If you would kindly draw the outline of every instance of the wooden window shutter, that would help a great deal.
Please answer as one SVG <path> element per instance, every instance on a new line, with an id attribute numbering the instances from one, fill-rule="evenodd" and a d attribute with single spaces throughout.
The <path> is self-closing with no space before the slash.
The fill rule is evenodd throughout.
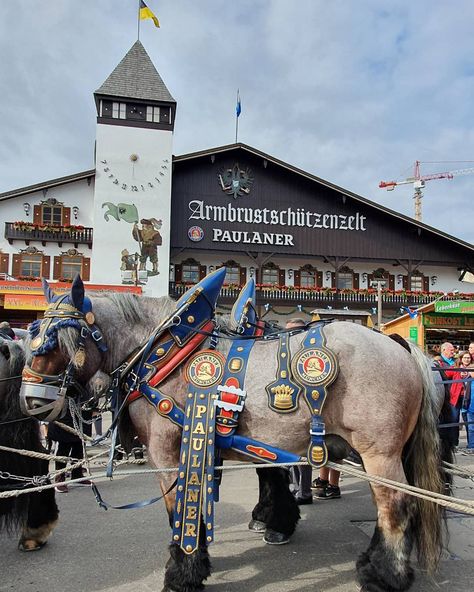
<path id="1" fill-rule="evenodd" d="M 205 265 L 199 265 L 199 279 L 202 280 L 206 275 L 206 269 L 207 269 Z"/>
<path id="2" fill-rule="evenodd" d="M 403 279 L 403 289 L 407 290 L 408 288 L 408 276 L 406 275 L 404 275 L 402 279 Z"/>
<path id="3" fill-rule="evenodd" d="M 63 226 L 70 225 L 71 221 L 71 208 L 67 207 L 64 207 L 62 210 L 62 224 Z"/>
<path id="4" fill-rule="evenodd" d="M 247 280 L 247 269 L 244 267 L 240 267 L 240 286 L 246 285 L 245 284 Z"/>
<path id="5" fill-rule="evenodd" d="M 331 272 L 331 287 L 334 288 L 336 287 L 336 274 L 335 272 Z"/>
<path id="6" fill-rule="evenodd" d="M 13 255 L 12 270 L 12 276 L 16 278 L 20 277 L 21 265 L 21 255 L 15 254 Z"/>
<path id="7" fill-rule="evenodd" d="M 9 268 L 9 254 L 3 253 L 1 254 L 0 255 L 0 273 L 3 273 L 8 274 Z"/>
<path id="8" fill-rule="evenodd" d="M 81 274 L 82 280 L 87 281 L 91 280 L 90 279 L 90 258 L 86 257 L 83 257 L 83 260 Z"/>
<path id="9" fill-rule="evenodd" d="M 295 270 L 294 273 L 294 286 L 296 287 L 300 287 L 301 285 L 301 271 L 299 270 Z"/>
<path id="10" fill-rule="evenodd" d="M 260 270 L 256 268 L 255 269 L 255 281 L 258 285 L 259 281 L 260 275 Z"/>
<path id="11" fill-rule="evenodd" d="M 319 288 L 323 286 L 323 272 L 321 271 L 317 271 L 316 274 L 316 287 L 320 287 Z"/>
<path id="12" fill-rule="evenodd" d="M 49 279 L 50 277 L 50 256 L 46 255 L 43 255 L 42 260 L 41 272 L 41 276 L 45 278 L 45 279 Z"/>
<path id="13" fill-rule="evenodd" d="M 389 274 L 388 281 L 388 286 L 390 291 L 394 291 L 395 289 L 395 275 L 391 274 Z"/>
<path id="14" fill-rule="evenodd" d="M 284 269 L 279 269 L 278 272 L 278 282 L 280 286 L 285 286 L 286 284 L 286 273 Z"/>
<path id="15" fill-rule="evenodd" d="M 59 279 L 61 276 L 61 257 L 59 256 L 54 256 L 53 273 L 53 279 Z"/>
<path id="16" fill-rule="evenodd" d="M 423 291 L 425 292 L 429 292 L 429 277 L 427 276 L 423 276 Z"/>
<path id="17" fill-rule="evenodd" d="M 180 264 L 175 264 L 175 283 L 180 283 L 182 280 L 182 265 Z"/>
<path id="18" fill-rule="evenodd" d="M 358 273 L 353 273 L 353 288 L 357 290 L 359 289 L 360 279 L 360 274 Z"/>
<path id="19" fill-rule="evenodd" d="M 33 221 L 35 224 L 39 224 L 42 223 L 41 214 L 41 206 L 39 205 L 34 205 L 33 212 Z"/>

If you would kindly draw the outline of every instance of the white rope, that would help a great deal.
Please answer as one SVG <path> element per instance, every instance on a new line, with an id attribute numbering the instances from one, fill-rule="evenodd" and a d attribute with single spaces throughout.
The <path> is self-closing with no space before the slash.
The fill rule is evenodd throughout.
<path id="1" fill-rule="evenodd" d="M 405 484 L 396 482 L 379 476 L 371 475 L 354 468 L 329 461 L 326 466 L 372 483 L 392 488 L 448 508 L 454 509 L 461 512 L 474 515 L 474 501 L 470 501 L 446 496 L 442 494 L 431 492 Z M 306 461 L 291 463 L 274 463 L 270 464 L 246 463 L 216 467 L 215 470 L 237 470 L 261 468 L 269 468 L 308 465 Z M 143 469 L 129 471 L 115 471 L 115 477 L 123 477 L 133 475 L 177 472 L 178 467 L 171 468 Z M 15 497 L 19 495 L 52 488 L 56 484 L 49 484 L 40 486 L 0 493 L 0 498 Z M 105 474 L 93 475 L 94 481 L 99 482 L 110 479 Z M 83 481 L 84 477 L 63 482 L 65 484 L 71 484 Z M 101 452 L 94 456 L 91 460 L 105 454 Z M 80 460 L 76 465 L 82 464 Z"/>
<path id="2" fill-rule="evenodd" d="M 354 468 L 329 461 L 326 466 L 359 478 L 374 484 L 385 486 L 434 503 L 466 513 L 474 515 L 474 502 L 429 491 L 409 485 L 367 473 Z M 215 468 L 215 470 L 238 470 L 243 469 L 287 467 L 291 466 L 308 465 L 306 461 L 290 463 L 274 463 L 268 464 L 250 463 L 238 465 L 229 465 Z M 89 458 L 86 453 L 84 458 L 71 465 L 57 471 L 51 472 L 45 477 L 50 479 L 87 464 L 90 477 L 91 475 L 89 466 L 90 462 L 108 453 L 107 449 Z M 50 488 L 56 486 L 52 484 L 20 490 L 5 492 L 0 492 L 0 498 L 13 497 L 23 494 Z M 116 476 L 126 476 L 132 474 L 160 473 L 177 472 L 178 468 L 165 468 L 161 469 L 150 469 L 128 472 L 116 472 Z M 470 478 L 474 475 L 468 471 L 451 464 L 443 462 L 447 470 L 459 476 L 466 476 Z M 67 431 L 76 434 L 84 440 L 94 440 L 80 430 L 72 428 L 59 422 L 55 422 L 58 426 Z M 123 461 L 116 461 L 115 467 L 127 463 L 134 464 L 144 464 L 144 459 L 127 460 Z M 41 453 L 20 451 L 26 455 L 38 458 Z M 79 479 L 61 482 L 65 484 L 78 482 L 84 479 L 83 477 Z M 105 476 L 94 476 L 95 480 L 102 480 Z M 60 459 L 51 455 L 42 455 L 58 460 Z M 14 448 L 8 451 L 20 452 Z"/>

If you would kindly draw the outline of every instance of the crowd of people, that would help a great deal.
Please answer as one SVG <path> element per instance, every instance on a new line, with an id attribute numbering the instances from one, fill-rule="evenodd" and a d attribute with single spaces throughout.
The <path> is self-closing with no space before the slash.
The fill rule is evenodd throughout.
<path id="1" fill-rule="evenodd" d="M 435 357 L 434 364 L 441 369 L 442 379 L 453 382 L 445 383 L 446 398 L 449 403 L 451 414 L 451 425 L 441 429 L 445 430 L 445 435 L 454 447 L 459 447 L 460 419 L 465 425 L 467 441 L 466 454 L 474 454 L 474 398 L 472 394 L 472 380 L 474 376 L 474 340 L 465 351 L 457 351 L 452 343 L 446 342 L 441 345 L 439 356 Z"/>

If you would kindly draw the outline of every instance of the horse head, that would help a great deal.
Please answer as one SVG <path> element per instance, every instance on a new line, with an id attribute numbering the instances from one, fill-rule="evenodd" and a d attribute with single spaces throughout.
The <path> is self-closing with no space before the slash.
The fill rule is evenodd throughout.
<path id="1" fill-rule="evenodd" d="M 100 330 L 95 324 L 95 320 L 90 299 L 85 295 L 84 286 L 80 276 L 75 277 L 69 293 L 56 295 L 43 278 L 43 289 L 48 305 L 43 318 L 32 323 L 29 328 L 29 339 L 27 343 L 29 363 L 23 368 L 20 396 L 22 410 L 25 414 L 34 416 L 44 421 L 53 421 L 65 411 L 66 393 L 71 386 L 83 384 L 93 375 L 100 365 L 101 356 L 107 349 Z"/>

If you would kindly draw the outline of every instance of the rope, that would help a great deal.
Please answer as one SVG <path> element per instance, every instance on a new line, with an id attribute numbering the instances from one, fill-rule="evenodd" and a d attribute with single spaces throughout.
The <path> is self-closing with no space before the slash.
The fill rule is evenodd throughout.
<path id="1" fill-rule="evenodd" d="M 383 477 L 372 475 L 351 467 L 332 462 L 328 462 L 326 466 L 372 483 L 388 487 L 460 512 L 474 515 L 474 502 L 427 491 L 410 485 L 397 482 Z M 214 468 L 216 470 L 237 470 L 261 468 L 269 469 L 279 467 L 298 466 L 309 465 L 304 461 L 293 463 L 276 463 L 272 464 L 248 463 L 237 465 L 228 465 Z M 177 472 L 178 468 L 164 468 L 127 471 L 116 471 L 115 477 L 134 475 Z M 26 489 L 0 492 L 0 498 L 15 497 L 19 495 L 52 488 L 56 484 L 47 484 Z M 105 474 L 93 475 L 95 481 L 109 480 Z M 64 483 L 70 484 L 83 481 L 84 477 L 68 481 Z M 71 467 L 59 472 L 64 472 L 85 462 L 80 461 Z M 100 452 L 89 460 L 93 460 L 106 452 Z"/>
<path id="2" fill-rule="evenodd" d="M 474 515 L 474 501 L 464 500 L 425 490 L 378 476 L 367 474 L 366 472 L 330 461 L 326 466 L 372 483 L 385 486 L 437 504 L 445 507 L 454 509 L 461 512 Z M 255 468 L 269 468 L 308 465 L 305 461 L 294 463 L 283 463 L 261 464 L 257 463 L 216 467 L 216 470 L 229 470 Z M 84 458 L 70 466 L 50 473 L 45 477 L 49 479 L 72 470 L 87 463 L 90 477 L 90 462 L 108 453 L 106 449 L 89 458 L 86 453 Z M 40 491 L 56 486 L 52 484 L 27 489 L 4 492 L 0 492 L 0 498 L 11 497 L 35 491 Z M 469 476 L 466 478 L 473 478 L 474 474 L 467 470 L 461 469 L 449 463 L 442 463 L 448 471 L 461 476 Z M 20 452 L 16 449 L 8 449 L 9 452 L 16 452 L 37 458 L 44 458 L 48 460 L 59 459 L 53 455 L 47 455 L 40 453 L 24 450 Z M 80 437 L 84 440 L 94 440 L 82 432 L 59 422 L 54 422 L 61 428 Z M 177 468 L 149 469 L 145 471 L 133 471 L 132 474 L 176 472 Z M 116 461 L 116 467 L 127 463 L 134 464 L 145 464 L 145 459 L 136 459 L 134 460 Z M 64 483 L 80 482 L 83 478 L 68 481 Z M 128 475 L 130 472 L 118 472 L 117 475 Z M 105 476 L 99 475 L 93 478 L 102 480 Z M 1 450 L 9 447 L 0 447 Z M 69 457 L 61 457 L 66 458 L 70 461 Z"/>
<path id="3" fill-rule="evenodd" d="M 63 462 L 70 462 L 73 457 L 63 456 L 58 456 L 50 454 L 33 451 L 25 449 L 18 449 L 0 445 L 0 450 L 7 452 L 16 453 L 20 455 L 49 461 L 56 460 Z"/>
<path id="4" fill-rule="evenodd" d="M 354 468 L 345 467 L 343 472 L 346 472 L 351 475 L 378 485 L 383 485 L 396 490 L 404 492 L 416 497 L 427 500 L 447 508 L 455 509 L 461 512 L 474 515 L 474 501 L 463 500 L 442 494 L 428 491 L 408 484 L 401 483 L 385 478 L 369 474 Z M 341 470 L 341 465 L 329 461 L 326 466 L 337 470 Z"/>

